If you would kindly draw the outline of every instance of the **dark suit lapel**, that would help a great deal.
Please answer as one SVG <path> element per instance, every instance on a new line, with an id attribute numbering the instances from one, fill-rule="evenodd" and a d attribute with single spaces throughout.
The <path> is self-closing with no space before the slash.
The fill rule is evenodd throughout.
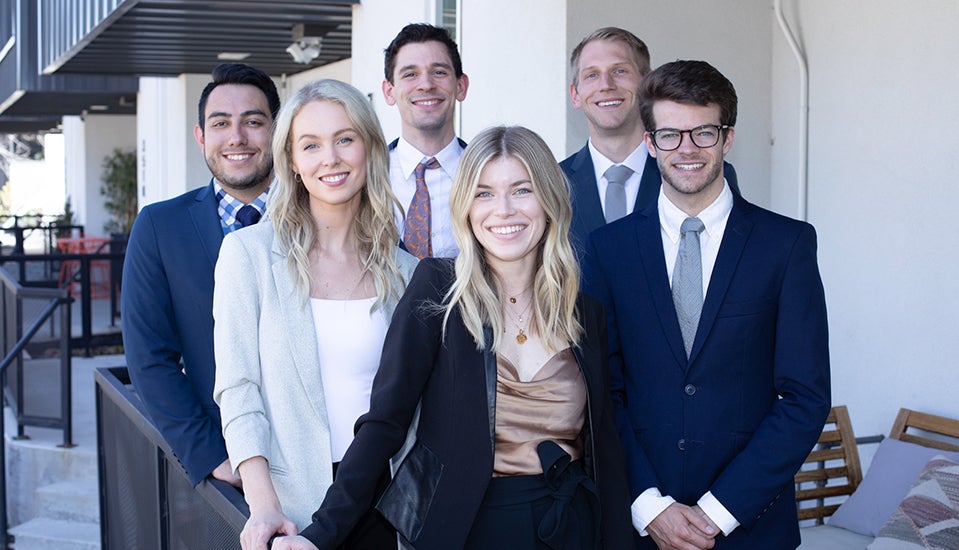
<path id="1" fill-rule="evenodd" d="M 223 237 L 223 231 L 219 220 L 217 203 L 211 179 L 210 184 L 196 194 L 195 201 L 189 208 L 190 215 L 198 236 L 199 241 L 212 267 L 216 264 Z"/>
<path id="2" fill-rule="evenodd" d="M 710 279 L 693 347 L 690 354 L 690 363 L 695 360 L 715 321 L 738 265 L 739 261 L 752 229 L 753 225 L 748 218 L 749 205 L 739 195 L 734 195 L 734 204 L 731 211 Z"/>
<path id="3" fill-rule="evenodd" d="M 642 211 L 655 203 L 658 197 L 662 183 L 661 175 L 655 158 L 651 155 L 647 155 L 647 159 L 644 168 L 636 200 L 634 207 L 634 211 Z"/>
<path id="4" fill-rule="evenodd" d="M 679 365 L 685 366 L 687 362 L 681 331 L 673 302 L 666 268 L 658 210 L 655 203 L 641 212 L 632 214 L 637 224 L 637 238 L 640 256 L 651 298 L 670 347 Z"/>
<path id="5" fill-rule="evenodd" d="M 578 152 L 570 166 L 571 171 L 572 207 L 577 213 L 576 217 L 582 222 L 581 234 L 585 240 L 592 230 L 605 224 L 605 219 L 598 193 L 595 171 L 587 144 Z"/>
<path id="6" fill-rule="evenodd" d="M 495 354 L 491 351 L 493 346 L 493 340 L 492 329 L 489 327 L 484 327 L 484 339 L 486 343 L 484 347 L 483 356 L 485 376 L 486 393 L 488 409 L 489 437 L 490 437 L 491 453 L 495 455 L 495 418 L 496 402 L 497 380 L 497 367 Z"/>

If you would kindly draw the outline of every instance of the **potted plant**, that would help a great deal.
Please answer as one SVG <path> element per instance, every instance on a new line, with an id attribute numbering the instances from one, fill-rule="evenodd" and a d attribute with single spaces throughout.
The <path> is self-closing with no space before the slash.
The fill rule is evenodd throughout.
<path id="1" fill-rule="evenodd" d="M 137 206 L 137 188 L 136 155 L 134 151 L 124 151 L 120 149 L 115 149 L 112 153 L 104 158 L 100 194 L 106 198 L 104 205 L 111 218 L 104 226 L 105 232 L 113 234 L 117 233 L 125 236 L 129 234 L 138 211 Z"/>

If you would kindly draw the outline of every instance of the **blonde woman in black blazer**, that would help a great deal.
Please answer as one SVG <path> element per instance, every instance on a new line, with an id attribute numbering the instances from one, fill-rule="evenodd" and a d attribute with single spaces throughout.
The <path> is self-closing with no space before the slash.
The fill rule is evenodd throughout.
<path id="1" fill-rule="evenodd" d="M 521 127 L 497 127 L 481 132 L 466 149 L 453 188 L 451 203 L 455 236 L 461 252 L 456 260 L 423 259 L 395 311 L 373 388 L 370 412 L 358 421 L 356 435 L 319 510 L 298 537 L 278 538 L 272 548 L 337 548 L 366 510 L 375 505 L 414 549 L 498 548 L 529 549 L 631 548 L 632 540 L 624 464 L 609 397 L 604 318 L 598 303 L 578 293 L 579 273 L 568 238 L 571 209 L 565 180 L 545 143 L 534 133 Z M 374 503 L 375 485 L 388 458 L 399 449 L 418 410 L 417 440 L 383 497 Z"/>

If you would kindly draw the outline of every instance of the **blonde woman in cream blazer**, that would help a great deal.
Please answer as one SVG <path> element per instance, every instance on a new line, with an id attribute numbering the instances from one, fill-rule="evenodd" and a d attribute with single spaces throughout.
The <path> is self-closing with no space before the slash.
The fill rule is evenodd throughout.
<path id="1" fill-rule="evenodd" d="M 418 260 L 396 246 L 399 240 L 392 217 L 395 201 L 389 186 L 387 147 L 369 101 L 353 87 L 338 81 L 322 80 L 305 85 L 283 107 L 277 119 L 273 142 L 276 179 L 269 193 L 267 218 L 224 239 L 215 272 L 214 309 L 214 343 L 217 365 L 214 397 L 220 407 L 228 455 L 241 479 L 251 515 L 239 539 L 244 550 L 265 549 L 273 534 L 294 534 L 306 525 L 334 476 L 334 462 L 339 462 L 351 440 L 356 418 L 368 410 L 370 390 L 388 324 Z M 346 547 L 395 547 L 395 530 L 373 512 Z M 383 463 L 384 477 L 390 465 Z"/>

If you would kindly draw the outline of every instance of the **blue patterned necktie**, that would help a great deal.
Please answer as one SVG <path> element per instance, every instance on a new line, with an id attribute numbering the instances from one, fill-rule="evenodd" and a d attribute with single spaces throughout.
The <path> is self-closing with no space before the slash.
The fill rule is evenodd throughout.
<path id="1" fill-rule="evenodd" d="M 238 210 L 234 217 L 240 223 L 242 227 L 245 227 L 256 224 L 261 218 L 261 214 L 254 206 L 247 204 Z"/>

